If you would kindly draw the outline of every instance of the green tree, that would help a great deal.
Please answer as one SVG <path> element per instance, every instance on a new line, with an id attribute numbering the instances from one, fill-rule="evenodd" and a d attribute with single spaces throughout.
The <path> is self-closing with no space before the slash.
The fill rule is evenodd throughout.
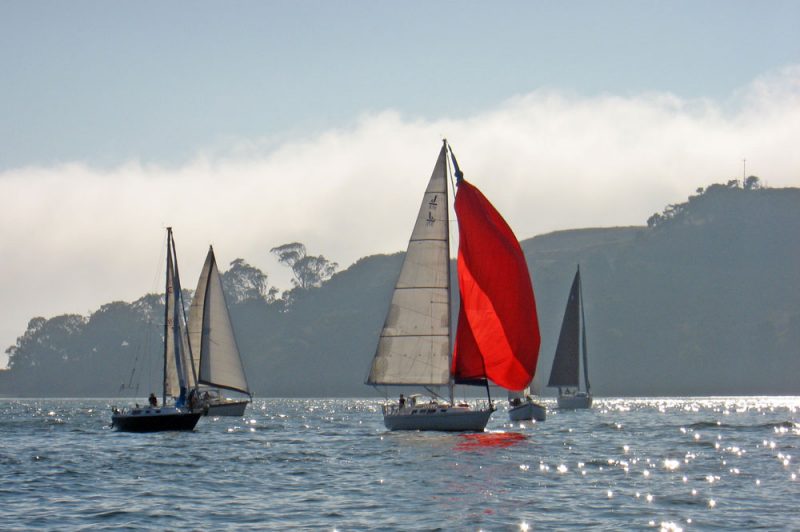
<path id="1" fill-rule="evenodd" d="M 312 287 L 319 286 L 331 277 L 336 271 L 338 264 L 328 260 L 323 256 L 312 256 L 307 254 L 306 248 L 302 243 L 295 242 L 272 248 L 270 251 L 278 257 L 279 262 L 288 266 L 292 269 L 293 275 L 292 283 L 296 288 L 305 289 Z"/>
<path id="2" fill-rule="evenodd" d="M 744 190 L 755 190 L 761 188 L 760 179 L 756 176 L 751 175 L 747 177 L 744 183 Z"/>
<path id="3" fill-rule="evenodd" d="M 250 265 L 243 259 L 238 258 L 230 263 L 230 268 L 222 274 L 223 287 L 229 304 L 235 304 L 250 300 L 263 300 L 269 303 L 274 302 L 278 292 L 277 288 L 268 286 L 268 276 L 259 269 Z"/>

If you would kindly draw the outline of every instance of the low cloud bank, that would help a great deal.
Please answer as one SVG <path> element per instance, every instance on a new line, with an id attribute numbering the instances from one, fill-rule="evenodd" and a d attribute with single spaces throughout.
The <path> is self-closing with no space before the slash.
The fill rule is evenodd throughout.
<path id="1" fill-rule="evenodd" d="M 208 245 L 213 242 L 220 264 L 241 256 L 268 272 L 272 283 L 288 287 L 288 273 L 269 256 L 271 246 L 301 240 L 313 254 L 322 254 L 344 266 L 365 255 L 404 249 L 418 205 L 443 137 L 448 137 L 468 180 L 479 186 L 507 219 L 519 238 L 567 228 L 640 224 L 668 203 L 681 201 L 697 187 L 742 176 L 742 159 L 747 159 L 747 173 L 758 175 L 768 187 L 797 186 L 800 167 L 800 67 L 791 67 L 755 80 L 725 101 L 684 100 L 667 93 L 580 97 L 552 89 L 521 95 L 476 115 L 433 120 L 411 119 L 390 110 L 361 117 L 354 126 L 276 145 L 272 141 L 244 140 L 225 155 L 201 156 L 176 169 L 128 162 L 110 170 L 99 170 L 81 163 L 42 168 L 25 167 L 0 173 L 0 246 L 0 295 L 4 318 L 0 324 L 0 347 L 11 345 L 32 316 L 87 311 L 114 299 L 128 300 L 162 287 L 158 273 L 163 257 L 163 227 L 174 226 L 184 285 L 193 287 Z"/>

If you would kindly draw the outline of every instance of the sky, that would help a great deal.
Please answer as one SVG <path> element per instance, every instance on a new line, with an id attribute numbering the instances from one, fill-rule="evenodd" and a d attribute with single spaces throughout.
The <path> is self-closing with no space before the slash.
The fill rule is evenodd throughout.
<path id="1" fill-rule="evenodd" d="M 755 174 L 770 187 L 800 186 L 800 2 L 704 1 L 379 2 L 368 0 L 109 2 L 3 0 L 0 11 L 0 352 L 13 345 L 31 317 L 91 312 L 110 300 L 130 301 L 160 288 L 166 226 L 173 226 L 184 286 L 193 286 L 210 243 L 221 265 L 240 257 L 266 271 L 271 283 L 287 289 L 290 275 L 268 251 L 273 247 L 297 240 L 345 268 L 364 255 L 403 251 L 443 137 L 449 140 L 468 179 L 483 190 L 521 239 L 560 229 L 643 224 L 650 215 L 709 184 Z"/>

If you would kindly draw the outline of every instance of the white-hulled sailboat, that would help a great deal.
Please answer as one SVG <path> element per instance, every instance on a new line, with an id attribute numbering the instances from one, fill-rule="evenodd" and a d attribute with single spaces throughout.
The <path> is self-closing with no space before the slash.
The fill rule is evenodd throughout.
<path id="1" fill-rule="evenodd" d="M 508 394 L 509 407 L 508 412 L 510 421 L 530 421 L 528 420 L 542 421 L 546 421 L 546 406 L 543 404 L 534 400 L 530 393 L 530 389 L 527 388 L 521 392 L 509 391 Z"/>
<path id="2" fill-rule="evenodd" d="M 424 403 L 417 394 L 399 403 L 387 403 L 383 405 L 384 424 L 390 430 L 482 431 L 495 408 L 488 394 L 488 379 L 505 388 L 520 390 L 526 387 L 533 376 L 538 356 L 539 334 L 532 288 L 527 266 L 518 242 L 507 224 L 481 193 L 464 178 L 445 140 L 425 192 L 366 383 L 375 386 L 399 386 L 424 388 L 434 397 Z M 449 231 L 449 216 L 447 156 L 450 151 L 457 180 L 455 207 L 459 228 L 458 273 L 461 305 L 452 349 Z M 454 402 L 454 384 L 471 384 L 486 386 L 488 402 L 478 406 Z M 448 388 L 449 401 L 444 399 L 433 389 L 444 386 Z"/>
<path id="3" fill-rule="evenodd" d="M 225 298 L 221 276 L 216 263 L 213 247 L 210 246 L 198 283 L 189 313 L 188 328 L 190 343 L 192 347 L 194 366 L 198 379 L 196 394 L 198 404 L 202 405 L 210 416 L 243 416 L 251 396 Z M 227 397 L 225 392 L 232 392 L 239 397 Z"/>
<path id="4" fill-rule="evenodd" d="M 588 373 L 586 335 L 580 272 L 578 265 L 569 294 L 549 381 L 548 387 L 558 387 L 558 408 L 563 409 L 581 409 L 590 408 L 592 403 Z M 585 392 L 580 391 L 580 368 L 582 360 Z"/>
<path id="5" fill-rule="evenodd" d="M 185 328 L 186 322 L 172 229 L 167 227 L 167 249 L 164 334 L 164 371 L 162 405 L 152 404 L 146 407 L 138 407 L 119 410 L 115 408 L 112 417 L 112 426 L 120 431 L 139 432 L 147 432 L 181 430 L 193 430 L 203 412 L 189 407 L 188 402 L 189 391 L 194 389 L 196 382 L 192 360 L 192 354 Z"/>

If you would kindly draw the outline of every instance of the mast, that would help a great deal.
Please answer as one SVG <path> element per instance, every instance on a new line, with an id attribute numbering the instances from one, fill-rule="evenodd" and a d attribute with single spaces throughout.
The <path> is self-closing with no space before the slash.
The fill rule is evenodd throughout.
<path id="1" fill-rule="evenodd" d="M 448 320 L 452 321 L 452 282 L 451 284 L 452 269 L 450 255 L 450 247 L 449 208 L 449 189 L 446 182 L 445 190 L 445 204 L 447 211 L 447 216 L 445 216 L 447 260 L 447 312 Z M 454 379 L 452 374 L 453 354 L 454 345 L 452 332 L 453 328 L 451 322 L 449 340 L 449 361 L 448 365 L 449 373 L 449 379 L 448 388 L 450 404 L 454 406 Z M 444 169 L 446 181 L 449 174 L 449 162 L 446 157 L 446 164 Z M 450 149 L 446 139 L 442 139 L 445 150 Z"/>
<path id="2" fill-rule="evenodd" d="M 579 299 L 579 303 L 581 314 L 580 318 L 581 322 L 582 357 L 584 378 L 586 392 L 588 395 L 590 391 L 590 387 L 588 375 L 588 358 L 587 354 L 588 352 L 586 340 L 584 305 L 582 293 L 582 284 L 580 280 L 580 273 L 579 266 L 578 264 L 577 277 L 578 275 Z"/>
<path id="3" fill-rule="evenodd" d="M 168 351 L 169 302 L 170 298 L 171 282 L 170 276 L 171 272 L 170 266 L 172 257 L 171 250 L 172 228 L 167 226 L 167 261 L 165 287 L 165 310 L 164 321 L 163 364 L 162 400 L 162 404 L 166 404 L 166 400 L 168 384 L 168 369 L 167 365 Z"/>

